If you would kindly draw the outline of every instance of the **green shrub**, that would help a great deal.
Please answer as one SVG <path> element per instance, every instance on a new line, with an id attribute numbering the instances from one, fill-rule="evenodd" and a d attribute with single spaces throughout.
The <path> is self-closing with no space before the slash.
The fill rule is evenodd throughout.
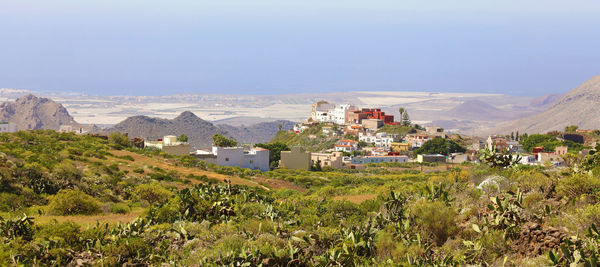
<path id="1" fill-rule="evenodd" d="M 128 213 L 130 209 L 128 205 L 124 203 L 116 203 L 111 206 L 111 212 L 114 213 L 120 214 L 124 214 Z"/>
<path id="2" fill-rule="evenodd" d="M 101 212 L 101 205 L 99 201 L 92 197 L 80 191 L 74 190 L 67 189 L 59 191 L 55 196 L 51 197 L 49 204 L 49 213 L 56 215 L 79 215 L 77 214 L 87 215 L 96 214 Z"/>
<path id="3" fill-rule="evenodd" d="M 558 195 L 563 197 L 567 197 L 570 199 L 574 199 L 579 197 L 584 194 L 590 194 L 598 192 L 600 189 L 600 179 L 586 174 L 575 174 L 573 175 L 559 180 L 556 189 Z"/>
<path id="4" fill-rule="evenodd" d="M 429 202 L 423 199 L 418 201 L 415 205 L 410 208 L 410 213 L 413 217 L 418 229 L 431 238 L 436 244 L 441 245 L 451 236 L 457 231 L 457 225 L 455 221 L 456 213 L 451 207 L 446 206 L 444 202 L 439 201 Z"/>
<path id="5" fill-rule="evenodd" d="M 135 200 L 141 200 L 146 201 L 151 204 L 162 203 L 166 202 L 167 199 L 173 195 L 173 193 L 165 188 L 157 182 L 152 182 L 154 183 L 142 184 L 138 185 L 135 189 L 133 195 Z"/>

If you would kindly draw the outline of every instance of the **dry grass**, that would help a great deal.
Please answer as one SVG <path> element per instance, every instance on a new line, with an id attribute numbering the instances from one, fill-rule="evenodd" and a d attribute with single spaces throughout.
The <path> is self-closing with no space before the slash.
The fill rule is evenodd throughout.
<path id="1" fill-rule="evenodd" d="M 149 157 L 128 151 L 120 150 L 111 150 L 110 153 L 116 156 L 130 156 L 135 160 L 132 162 L 127 160 L 128 166 L 119 165 L 125 169 L 129 170 L 131 174 L 134 169 L 146 166 L 155 166 L 165 170 L 175 171 L 185 176 L 191 174 L 196 176 L 200 176 L 204 175 L 211 178 L 221 181 L 230 180 L 232 184 L 245 185 L 250 186 L 261 187 L 268 190 L 284 188 L 302 191 L 304 191 L 304 188 L 297 186 L 290 182 L 282 180 L 262 177 L 254 177 L 250 179 L 244 179 L 234 176 L 229 176 L 209 171 L 202 170 L 198 168 L 192 168 L 181 166 L 176 166 L 173 160 L 157 157 Z M 110 159 L 116 162 L 122 162 L 125 160 L 110 157 Z M 198 184 L 202 182 L 192 179 L 187 179 L 194 184 Z"/>
<path id="2" fill-rule="evenodd" d="M 126 214 L 107 213 L 96 215 L 83 215 L 61 216 L 45 215 L 39 216 L 35 216 L 35 222 L 42 224 L 46 223 L 50 223 L 54 221 L 61 222 L 73 222 L 84 227 L 93 226 L 97 223 L 103 224 L 108 223 L 112 225 L 119 223 L 127 223 L 132 221 L 138 217 L 143 213 L 145 209 L 141 208 L 136 208 Z"/>

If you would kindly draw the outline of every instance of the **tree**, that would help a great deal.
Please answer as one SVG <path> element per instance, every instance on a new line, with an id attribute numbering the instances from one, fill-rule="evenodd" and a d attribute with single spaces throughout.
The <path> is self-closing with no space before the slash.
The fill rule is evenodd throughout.
<path id="1" fill-rule="evenodd" d="M 402 118 L 403 118 L 403 115 L 405 111 L 405 108 L 401 107 L 399 107 L 399 117 Z"/>
<path id="2" fill-rule="evenodd" d="M 466 151 L 466 149 L 458 143 L 450 139 L 439 138 L 435 138 L 425 142 L 419 149 L 415 150 L 415 154 L 436 154 L 449 155 L 449 153 L 455 153 L 459 152 L 461 153 Z"/>
<path id="3" fill-rule="evenodd" d="M 405 126 L 410 126 L 411 124 L 411 120 L 410 122 L 409 116 L 407 111 L 404 111 L 402 119 L 402 125 Z"/>
<path id="4" fill-rule="evenodd" d="M 278 166 L 278 164 L 281 158 L 281 151 L 289 151 L 290 149 L 286 144 L 279 142 L 274 142 L 276 143 L 271 143 L 265 144 L 261 143 L 254 145 L 257 147 L 265 148 L 270 150 L 269 156 L 269 160 L 271 168 L 279 167 Z"/>
<path id="5" fill-rule="evenodd" d="M 511 141 L 512 139 L 514 142 L 515 138 L 514 132 L 511 132 L 510 139 L 511 137 Z"/>
<path id="6" fill-rule="evenodd" d="M 516 130 L 515 141 L 519 141 L 519 132 L 517 131 Z"/>
<path id="7" fill-rule="evenodd" d="M 571 126 L 566 126 L 565 128 L 565 132 L 569 133 L 571 132 L 575 132 L 578 128 L 578 126 L 576 125 L 569 125 Z"/>
<path id="8" fill-rule="evenodd" d="M 181 142 L 187 142 L 188 140 L 188 136 L 184 134 L 180 134 L 182 135 L 178 136 L 177 140 Z"/>
<path id="9" fill-rule="evenodd" d="M 109 142 L 123 147 L 128 147 L 131 145 L 129 141 L 128 136 L 120 133 L 121 132 L 114 132 L 109 135 Z"/>
<path id="10" fill-rule="evenodd" d="M 233 147 L 237 146 L 237 141 L 226 137 L 221 134 L 216 134 L 211 138 L 213 138 L 213 142 L 215 146 L 220 147 Z"/>
<path id="11" fill-rule="evenodd" d="M 278 124 L 278 131 L 281 131 L 282 129 L 282 124 L 280 124 L 282 123 Z"/>

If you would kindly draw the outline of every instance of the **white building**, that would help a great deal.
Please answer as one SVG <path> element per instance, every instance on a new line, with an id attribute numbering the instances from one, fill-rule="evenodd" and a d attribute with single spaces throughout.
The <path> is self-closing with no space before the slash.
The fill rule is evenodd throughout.
<path id="1" fill-rule="evenodd" d="M 387 148 L 391 147 L 391 144 L 395 141 L 393 137 L 384 132 L 382 132 L 374 135 L 370 134 L 367 134 L 359 133 L 359 141 L 361 141 L 365 142 L 369 144 L 374 144 L 376 148 L 377 147 L 383 147 Z"/>
<path id="2" fill-rule="evenodd" d="M 83 127 L 79 126 L 67 125 L 60 125 L 59 130 L 59 132 L 64 133 L 70 133 L 81 134 L 85 134 L 89 132 L 85 130 L 84 131 Z"/>
<path id="3" fill-rule="evenodd" d="M 344 139 L 344 140 L 337 141 L 339 142 L 335 145 L 335 151 L 347 152 L 350 153 L 358 150 L 358 142 L 353 140 L 348 139 Z"/>
<path id="4" fill-rule="evenodd" d="M 351 159 L 351 163 L 354 164 L 366 164 L 373 163 L 392 162 L 401 163 L 408 162 L 408 156 L 365 156 L 363 157 L 354 157 Z"/>
<path id="5" fill-rule="evenodd" d="M 536 164 L 536 156 L 534 155 L 521 155 L 520 154 L 521 158 L 519 162 L 521 164 L 529 165 L 533 165 Z"/>
<path id="6" fill-rule="evenodd" d="M 189 155 L 190 153 L 190 145 L 186 142 L 182 142 L 178 141 L 176 136 L 172 135 L 168 135 L 156 141 L 144 140 L 144 147 L 150 147 L 158 149 L 163 151 L 169 154 L 180 156 Z"/>
<path id="7" fill-rule="evenodd" d="M 330 121 L 330 117 L 329 115 L 330 111 L 334 109 L 335 105 L 330 103 L 326 101 L 320 101 L 315 104 L 312 105 L 312 108 L 311 117 L 313 121 L 322 122 L 326 122 Z"/>
<path id="8" fill-rule="evenodd" d="M 9 122 L 0 122 L 0 133 L 7 132 L 7 133 L 16 132 L 16 124 Z"/>
<path id="9" fill-rule="evenodd" d="M 213 146 L 211 151 L 200 150 L 196 151 L 196 155 L 198 158 L 220 166 L 225 166 L 246 168 L 256 170 L 267 171 L 270 169 L 269 162 L 269 157 L 270 151 L 262 148 L 254 148 L 246 151 L 241 147 L 219 147 Z"/>
<path id="10" fill-rule="evenodd" d="M 409 135 L 406 137 L 406 141 L 410 143 L 411 143 L 413 148 L 419 148 L 426 142 L 434 138 L 430 137 L 432 136 L 422 135 Z"/>
<path id="11" fill-rule="evenodd" d="M 337 124 L 342 125 L 346 123 L 346 118 L 348 110 L 349 111 L 356 110 L 356 107 L 348 104 L 342 104 L 329 111 L 329 116 L 330 122 L 332 122 Z"/>

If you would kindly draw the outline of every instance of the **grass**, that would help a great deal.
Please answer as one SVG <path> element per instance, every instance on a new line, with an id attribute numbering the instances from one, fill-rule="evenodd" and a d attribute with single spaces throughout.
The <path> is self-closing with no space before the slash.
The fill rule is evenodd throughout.
<path id="1" fill-rule="evenodd" d="M 106 213 L 95 215 L 82 215 L 62 216 L 44 215 L 38 216 L 34 216 L 36 223 L 44 224 L 45 223 L 50 223 L 54 221 L 61 222 L 73 222 L 83 227 L 96 225 L 96 223 L 104 224 L 107 223 L 110 225 L 121 223 L 127 223 L 132 221 L 141 215 L 145 210 L 144 208 L 138 207 L 132 209 L 129 213 L 123 214 L 110 213 Z"/>

